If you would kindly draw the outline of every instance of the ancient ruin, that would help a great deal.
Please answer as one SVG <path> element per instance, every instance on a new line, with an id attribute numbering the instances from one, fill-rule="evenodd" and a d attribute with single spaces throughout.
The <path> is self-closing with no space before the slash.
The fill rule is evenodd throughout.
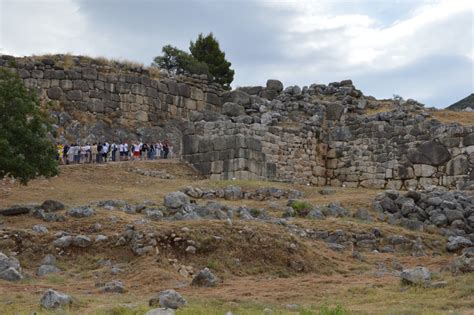
<path id="1" fill-rule="evenodd" d="M 202 174 L 214 179 L 263 179 L 324 186 L 407 189 L 426 189 L 432 186 L 442 186 L 450 188 L 468 188 L 473 186 L 474 176 L 474 125 L 444 124 L 431 117 L 422 104 L 412 100 L 380 100 L 365 95 L 353 85 L 351 80 L 301 87 L 295 86 L 284 87 L 280 81 L 268 80 L 265 86 L 241 87 L 229 92 L 199 76 L 170 76 L 167 72 L 117 64 L 109 64 L 88 58 L 65 56 L 38 58 L 1 56 L 0 66 L 15 69 L 28 88 L 37 90 L 40 97 L 51 109 L 59 141 L 93 142 L 97 140 L 120 141 L 169 139 L 182 160 L 186 161 Z"/>

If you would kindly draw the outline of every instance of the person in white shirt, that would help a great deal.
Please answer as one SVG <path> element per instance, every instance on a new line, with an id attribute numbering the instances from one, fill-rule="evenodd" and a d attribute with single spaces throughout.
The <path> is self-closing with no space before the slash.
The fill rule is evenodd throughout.
<path id="1" fill-rule="evenodd" d="M 124 159 L 124 145 L 125 144 L 121 143 L 119 145 L 119 157 L 120 161 L 123 161 Z"/>
<path id="2" fill-rule="evenodd" d="M 129 148 L 128 143 L 124 143 L 124 160 L 128 160 L 129 158 Z"/>

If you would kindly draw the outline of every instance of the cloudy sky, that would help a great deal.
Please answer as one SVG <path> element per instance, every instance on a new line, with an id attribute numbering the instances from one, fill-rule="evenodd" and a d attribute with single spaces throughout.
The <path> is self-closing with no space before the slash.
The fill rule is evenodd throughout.
<path id="1" fill-rule="evenodd" d="M 286 85 L 309 85 L 313 83 L 326 83 L 349 78 L 366 94 L 388 99 L 394 94 L 416 99 L 429 106 L 444 107 L 472 93 L 474 88 L 474 1 L 470 0 L 299 0 L 193 0 L 0 0 L 0 53 L 18 55 L 53 53 L 70 53 L 132 60 L 148 64 L 160 53 L 162 45 L 171 44 L 187 51 L 190 41 L 200 33 L 214 32 L 236 72 L 233 86 L 264 85 L 268 78 L 279 78 Z"/>

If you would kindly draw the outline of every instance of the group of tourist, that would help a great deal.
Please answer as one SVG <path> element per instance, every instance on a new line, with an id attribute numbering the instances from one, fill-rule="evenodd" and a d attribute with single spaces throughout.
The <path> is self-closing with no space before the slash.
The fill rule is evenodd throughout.
<path id="1" fill-rule="evenodd" d="M 63 145 L 58 143 L 57 147 L 57 158 L 61 164 L 103 163 L 110 161 L 115 162 L 115 161 L 144 160 L 167 159 L 171 157 L 173 153 L 173 148 L 168 141 L 154 143 L 153 144 L 139 143 L 129 144 L 125 142 L 117 144 L 115 143 L 109 144 L 109 142 L 88 144 L 81 145 L 76 143 Z"/>

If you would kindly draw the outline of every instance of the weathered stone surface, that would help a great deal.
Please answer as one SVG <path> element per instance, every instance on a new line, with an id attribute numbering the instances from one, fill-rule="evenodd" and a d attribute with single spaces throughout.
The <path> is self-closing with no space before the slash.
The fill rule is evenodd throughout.
<path id="1" fill-rule="evenodd" d="M 223 114 L 231 117 L 235 117 L 241 115 L 242 115 L 245 113 L 245 109 L 243 106 L 236 103 L 235 103 L 228 102 L 224 103 L 222 111 Z"/>
<path id="2" fill-rule="evenodd" d="M 78 207 L 72 208 L 67 211 L 67 215 L 77 218 L 89 217 L 95 214 L 95 212 L 91 207 L 85 206 L 82 206 Z"/>
<path id="3" fill-rule="evenodd" d="M 47 275 L 47 274 L 56 273 L 60 272 L 61 270 L 55 266 L 51 265 L 42 265 L 38 268 L 37 273 L 37 275 L 41 277 Z"/>
<path id="4" fill-rule="evenodd" d="M 415 267 L 415 268 L 403 270 L 400 275 L 402 282 L 409 285 L 426 285 L 430 283 L 431 281 L 431 275 L 428 269 L 424 267 Z"/>
<path id="5" fill-rule="evenodd" d="M 174 290 L 170 289 L 171 290 L 166 290 L 161 292 L 155 297 L 150 300 L 149 303 L 150 306 L 154 306 L 158 304 L 163 307 L 165 308 L 174 309 L 174 310 L 179 308 L 187 304 L 187 302 L 179 293 Z"/>
<path id="6" fill-rule="evenodd" d="M 212 287 L 216 286 L 219 282 L 219 279 L 207 268 L 203 268 L 205 269 L 200 270 L 196 276 L 193 279 L 191 283 L 193 286 L 208 287 Z"/>
<path id="7" fill-rule="evenodd" d="M 164 206 L 168 208 L 176 209 L 180 208 L 185 205 L 190 203 L 190 200 L 188 196 L 182 192 L 174 192 L 167 194 L 164 198 Z"/>
<path id="8" fill-rule="evenodd" d="M 55 200 L 47 200 L 42 203 L 41 208 L 43 209 L 47 212 L 52 212 L 61 210 L 65 209 L 65 205 L 60 202 Z"/>
<path id="9" fill-rule="evenodd" d="M 48 97 L 52 100 L 56 100 L 60 99 L 62 95 L 62 91 L 61 88 L 57 87 L 53 87 L 49 89 L 48 88 L 47 93 Z"/>
<path id="10" fill-rule="evenodd" d="M 113 280 L 106 283 L 105 284 L 101 289 L 102 292 L 113 293 L 125 293 L 125 289 L 123 284 L 121 281 L 117 280 Z"/>
<path id="11" fill-rule="evenodd" d="M 417 164 L 426 164 L 436 166 L 442 165 L 451 159 L 451 155 L 445 146 L 434 140 L 430 140 L 421 144 L 416 150 L 408 151 L 408 157 L 411 162 Z"/>
<path id="12" fill-rule="evenodd" d="M 446 171 L 447 175 L 462 175 L 467 174 L 467 170 L 469 169 L 469 163 L 466 157 L 467 156 L 462 155 L 457 157 L 456 157 L 448 162 L 446 166 Z"/>
<path id="13" fill-rule="evenodd" d="M 68 295 L 51 289 L 48 289 L 44 294 L 41 299 L 40 302 L 41 306 L 47 309 L 54 309 L 62 307 L 69 305 L 73 302 L 72 298 Z"/>
<path id="14" fill-rule="evenodd" d="M 269 79 L 268 81 L 267 79 L 266 85 L 267 89 L 275 90 L 275 91 L 279 92 L 283 91 L 283 89 L 284 87 L 282 82 L 278 80 L 273 79 Z"/>
<path id="15" fill-rule="evenodd" d="M 19 262 L 16 258 L 12 257 L 8 257 L 0 251 L 0 279 L 6 280 L 9 281 L 18 281 L 22 279 L 23 279 L 23 277 L 21 273 L 21 267 Z"/>

